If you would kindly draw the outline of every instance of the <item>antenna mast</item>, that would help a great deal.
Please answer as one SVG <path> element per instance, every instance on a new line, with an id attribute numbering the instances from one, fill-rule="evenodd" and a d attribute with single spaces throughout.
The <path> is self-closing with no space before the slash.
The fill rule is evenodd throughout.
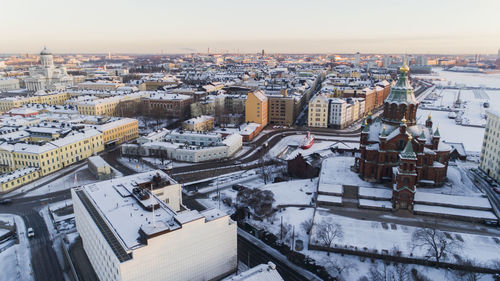
<path id="1" fill-rule="evenodd" d="M 153 188 L 153 184 L 151 182 L 150 188 L 151 186 L 151 198 L 152 210 L 152 214 L 153 228 L 156 228 L 155 215 L 154 209 L 155 205 L 153 200 L 154 200 Z"/>

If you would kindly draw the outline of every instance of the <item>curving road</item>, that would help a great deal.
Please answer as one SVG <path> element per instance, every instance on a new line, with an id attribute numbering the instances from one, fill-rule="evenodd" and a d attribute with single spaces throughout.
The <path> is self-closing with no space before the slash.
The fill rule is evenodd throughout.
<path id="1" fill-rule="evenodd" d="M 12 204 L 8 205 L 0 205 L 0 213 L 10 213 L 18 215 L 22 217 L 27 227 L 33 227 L 36 236 L 30 239 L 30 244 L 32 259 L 32 265 L 36 281 L 64 281 L 64 276 L 55 252 L 53 248 L 53 242 L 44 220 L 37 210 L 49 203 L 52 203 L 72 198 L 69 189 L 37 196 L 27 197 L 21 197 L 23 194 L 11 196 Z M 189 172 L 200 173 L 199 170 L 210 170 L 216 168 L 227 167 L 225 168 L 237 167 L 236 162 L 239 164 L 247 163 L 258 159 L 261 153 L 266 152 L 279 141 L 283 137 L 296 134 L 304 134 L 307 130 L 287 129 L 273 130 L 269 132 L 262 133 L 257 139 L 250 143 L 256 148 L 260 147 L 261 151 L 260 153 L 255 153 L 255 149 L 250 150 L 236 158 L 218 162 L 208 162 L 182 167 L 175 167 L 168 172 L 172 175 Z M 120 153 L 118 147 L 107 150 L 101 155 L 107 162 L 125 175 L 136 173 L 116 160 Z M 355 131 L 346 131 L 327 129 L 311 129 L 310 131 L 317 135 L 344 137 L 355 137 L 359 136 L 359 130 Z M 72 169 L 52 179 L 53 180 L 65 176 L 78 167 L 73 167 Z M 255 251 L 257 250 L 246 243 L 244 247 L 248 251 Z M 265 147 L 262 145 L 267 142 L 269 144 Z M 186 202 L 191 201 L 187 197 Z M 265 253 L 261 253 L 258 255 L 265 255 Z M 193 201 L 191 205 L 196 205 Z M 292 273 L 284 273 L 288 275 Z"/>

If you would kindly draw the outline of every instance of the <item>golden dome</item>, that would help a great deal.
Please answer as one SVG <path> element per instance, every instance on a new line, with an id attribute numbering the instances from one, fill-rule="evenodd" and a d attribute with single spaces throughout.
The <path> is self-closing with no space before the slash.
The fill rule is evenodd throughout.
<path id="1" fill-rule="evenodd" d="M 401 122 L 406 123 L 407 121 L 404 117 L 401 121 Z"/>
<path id="2" fill-rule="evenodd" d="M 409 68 L 405 61 L 403 65 L 400 69 L 401 72 L 409 72 Z"/>
<path id="3" fill-rule="evenodd" d="M 412 134 L 409 134 L 408 139 L 409 140 L 411 141 L 413 139 Z"/>
<path id="4" fill-rule="evenodd" d="M 405 73 L 409 72 L 409 68 L 407 64 L 407 57 L 405 56 L 403 61 L 403 65 L 400 69 L 401 72 L 407 72 Z"/>

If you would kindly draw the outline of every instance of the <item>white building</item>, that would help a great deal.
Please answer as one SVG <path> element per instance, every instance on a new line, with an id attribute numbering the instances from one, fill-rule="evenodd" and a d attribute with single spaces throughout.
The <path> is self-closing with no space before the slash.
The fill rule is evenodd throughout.
<path id="1" fill-rule="evenodd" d="M 112 171 L 110 166 L 104 159 L 99 156 L 92 156 L 87 159 L 88 165 L 88 167 L 90 171 L 96 178 L 100 180 L 109 179 L 113 177 Z"/>
<path id="2" fill-rule="evenodd" d="M 480 163 L 479 167 L 487 174 L 494 179 L 500 184 L 500 112 L 496 110 L 487 110 L 487 121 L 483 143 L 480 158 Z"/>
<path id="3" fill-rule="evenodd" d="M 343 129 L 345 127 L 346 123 L 346 116 L 347 104 L 345 100 L 338 98 L 331 98 L 330 101 L 330 106 L 329 125 L 335 128 Z"/>
<path id="4" fill-rule="evenodd" d="M 5 92 L 19 89 L 20 87 L 19 80 L 17 79 L 4 78 L 0 78 L 0 92 Z"/>
<path id="5" fill-rule="evenodd" d="M 217 209 L 213 209 L 202 212 L 187 210 L 182 206 L 180 186 L 163 172 L 158 170 L 91 184 L 71 190 L 77 229 L 82 239 L 84 249 L 100 281 L 115 280 L 127 281 L 186 280 L 217 280 L 235 272 L 237 265 L 237 226 L 228 215 Z M 150 188 L 166 186 L 163 192 L 170 194 L 163 201 L 151 193 Z"/>
<path id="6" fill-rule="evenodd" d="M 176 131 L 170 133 L 166 131 L 163 135 L 159 134 L 153 134 L 150 136 L 156 140 L 148 141 L 149 136 L 143 137 L 138 141 L 138 144 L 125 144 L 121 146 L 122 155 L 139 155 L 143 157 L 158 157 L 164 159 L 168 159 L 187 162 L 197 162 L 210 161 L 228 158 L 234 155 L 242 147 L 243 137 L 239 134 L 235 133 L 222 138 L 220 134 L 214 133 L 207 133 L 185 132 L 181 133 Z M 160 135 L 159 139 L 156 135 Z"/>
<path id="7" fill-rule="evenodd" d="M 29 77 L 25 79 L 26 88 L 29 90 L 35 91 L 47 89 L 52 90 L 64 89 L 73 85 L 73 81 L 72 76 L 68 75 L 65 66 L 55 67 L 53 61 L 53 57 L 50 51 L 45 47 L 40 54 L 40 60 L 41 66 L 31 67 L 29 70 Z"/>
<path id="8" fill-rule="evenodd" d="M 266 264 L 261 264 L 241 273 L 227 278 L 221 281 L 282 281 L 284 280 L 278 272 L 274 263 L 270 262 Z"/>

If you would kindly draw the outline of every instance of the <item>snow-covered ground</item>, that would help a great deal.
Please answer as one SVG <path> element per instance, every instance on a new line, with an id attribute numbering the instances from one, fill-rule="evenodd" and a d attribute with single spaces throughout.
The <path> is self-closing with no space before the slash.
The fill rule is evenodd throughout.
<path id="1" fill-rule="evenodd" d="M 475 73 L 451 72 L 447 71 L 443 71 L 442 68 L 437 67 L 433 67 L 432 71 L 438 75 L 425 75 L 423 74 L 411 75 L 415 77 L 426 78 L 437 78 L 442 79 L 441 81 L 437 80 L 434 83 L 445 86 L 449 85 L 463 85 L 476 87 L 481 86 L 489 87 L 493 87 L 497 88 L 500 87 L 500 73 L 487 74 Z"/>
<path id="2" fill-rule="evenodd" d="M 5 197 L 8 197 L 22 193 L 27 192 L 40 185 L 47 185 L 47 186 L 51 184 L 53 179 L 59 177 L 63 174 L 69 170 L 70 170 L 74 167 L 68 167 L 36 180 L 21 187 L 13 191 L 8 193 Z M 71 173 L 71 174 L 74 179 L 74 173 Z M 82 166 L 84 165 L 79 164 Z"/>
<path id="3" fill-rule="evenodd" d="M 317 208 L 314 220 L 314 224 L 311 243 L 321 245 L 321 241 L 315 236 L 316 232 L 315 228 L 326 218 L 332 218 L 336 223 L 340 224 L 344 233 L 344 238 L 333 243 L 344 246 L 344 245 L 356 247 L 361 250 L 365 247 L 370 250 L 376 250 L 380 253 L 383 250 L 391 251 L 395 246 L 405 256 L 424 257 L 426 254 L 424 249 L 416 249 L 412 250 L 410 245 L 412 233 L 418 228 L 396 224 L 386 224 L 378 222 L 354 219 L 332 214 L 329 210 L 325 209 Z M 493 238 L 496 237 L 489 236 L 449 232 L 450 235 L 456 240 L 463 239 L 463 245 L 460 254 L 462 258 L 469 258 L 485 265 L 491 265 L 492 261 L 499 258 L 500 246 Z M 450 257 L 452 262 L 455 259 Z"/>
<path id="4" fill-rule="evenodd" d="M 1 253 L 0 251 L 0 272 L 2 281 L 18 281 L 20 280 L 25 281 L 34 280 L 32 273 L 31 262 L 31 254 L 29 248 L 29 242 L 26 234 L 26 230 L 24 222 L 21 217 L 12 215 L 0 214 L 0 221 L 8 222 L 11 224 L 15 223 L 17 227 L 17 235 L 19 239 L 19 244 L 14 244 Z"/>
<path id="5" fill-rule="evenodd" d="M 120 156 L 117 160 L 122 164 L 129 168 L 138 173 L 145 172 L 153 170 L 150 166 L 142 162 L 135 158 L 121 157 Z"/>
<path id="6" fill-rule="evenodd" d="M 358 174 L 350 170 L 350 167 L 354 165 L 355 158 L 353 157 L 337 156 L 339 157 L 331 157 L 323 160 L 320 175 L 320 184 L 339 184 L 346 185 L 369 186 L 377 186 L 361 179 Z"/>
<path id="7" fill-rule="evenodd" d="M 197 163 L 179 162 L 166 159 L 163 162 L 161 158 L 147 157 L 143 157 L 142 160 L 150 163 L 161 169 L 169 169 L 179 167 L 189 166 L 195 164 Z M 123 161 L 129 161 L 124 159 L 129 159 L 126 157 L 122 157 Z M 138 163 L 134 160 L 132 160 L 128 162 L 132 163 L 135 161 L 136 165 Z M 135 167 L 134 165 L 134 169 L 138 169 Z"/>
<path id="8" fill-rule="evenodd" d="M 334 147 L 341 148 L 354 148 L 359 147 L 359 143 L 344 143 L 339 141 L 344 138 L 341 137 L 317 136 L 315 141 L 313 145 L 308 149 L 303 149 L 299 147 L 305 135 L 291 135 L 283 138 L 274 146 L 268 151 L 267 155 L 273 158 L 279 158 L 285 160 L 292 159 L 300 153 L 305 156 L 321 151 L 325 151 L 330 149 Z M 346 139 L 355 141 L 359 141 L 359 138 L 346 138 Z"/>
<path id="9" fill-rule="evenodd" d="M 447 111 L 437 111 L 433 110 L 432 115 L 433 123 L 439 125 L 441 135 L 441 139 L 451 142 L 463 142 L 467 151 L 480 151 L 484 133 L 484 128 L 472 127 L 457 125 L 454 119 L 449 119 Z M 476 124 L 479 125 L 485 123 L 484 116 L 484 107 L 481 106 L 485 101 L 489 102 L 491 108 L 500 108 L 500 90 L 486 90 L 483 92 L 476 90 L 460 90 L 460 100 L 465 103 L 463 110 L 464 112 L 463 119 L 464 123 Z M 480 86 L 500 88 L 500 74 L 459 73 L 443 71 L 439 68 L 433 68 L 437 75 L 416 75 L 416 77 L 429 78 L 437 78 L 443 81 L 434 81 L 435 84 L 445 86 Z M 458 96 L 459 90 L 451 89 L 442 89 L 436 88 L 433 94 L 429 95 L 425 102 L 430 102 L 430 97 L 435 96 L 436 100 L 431 104 L 421 104 L 421 107 L 428 106 L 436 107 L 451 108 Z M 418 109 L 418 117 L 420 122 L 424 122 L 430 111 L 428 110 Z"/>
<path id="10" fill-rule="evenodd" d="M 479 197 L 483 195 L 463 170 L 456 166 L 448 166 L 447 174 L 448 182 L 445 183 L 444 186 L 435 188 L 417 188 L 417 191 L 421 191 L 426 192 L 444 194 L 450 195 L 473 196 Z"/>
<path id="11" fill-rule="evenodd" d="M 93 183 L 99 181 L 95 177 L 90 171 L 86 165 L 82 166 L 84 167 L 79 168 L 74 172 L 51 181 L 48 179 L 54 178 L 61 175 L 61 172 L 54 176 L 50 175 L 34 182 L 24 186 L 8 194 L 8 196 L 11 196 L 23 193 L 23 197 L 37 196 L 68 189 L 75 187 L 75 174 L 76 176 L 76 185 L 83 185 Z M 122 174 L 116 169 L 112 168 L 116 177 L 120 177 Z M 48 182 L 48 183 L 38 188 L 34 189 L 40 182 Z"/>

